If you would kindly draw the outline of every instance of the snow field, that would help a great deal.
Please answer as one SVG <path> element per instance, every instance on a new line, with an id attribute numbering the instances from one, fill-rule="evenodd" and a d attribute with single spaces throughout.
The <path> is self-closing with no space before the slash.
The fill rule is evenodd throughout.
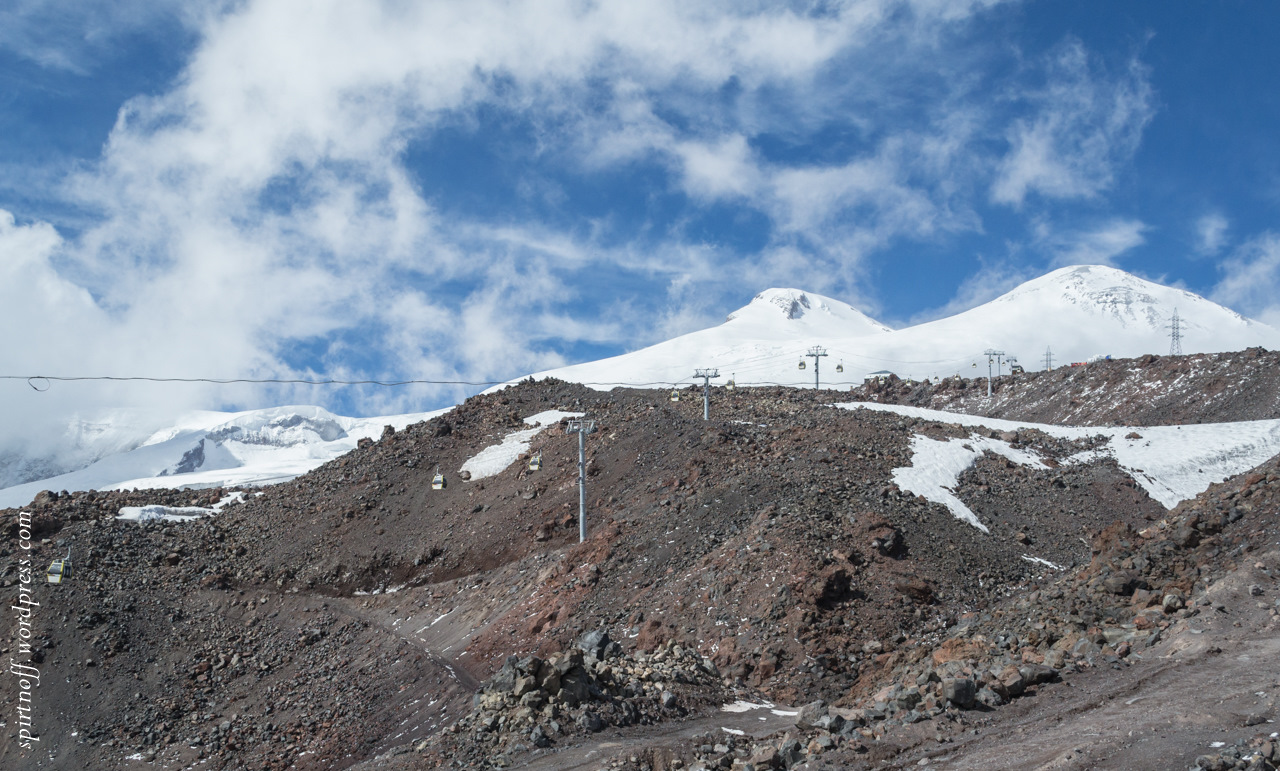
<path id="1" fill-rule="evenodd" d="M 1052 436 L 1071 440 L 1102 436 L 1108 440 L 1104 448 L 1070 457 L 1067 462 L 1080 463 L 1110 457 L 1153 498 L 1168 509 L 1203 492 L 1212 484 L 1248 470 L 1280 454 L 1280 420 L 1174 426 L 1118 427 L 1076 427 L 1013 421 L 897 405 L 873 403 L 850 403 L 835 405 L 844 409 L 866 409 L 943 423 L 1004 432 L 1030 428 Z M 938 441 L 918 434 L 911 439 L 912 466 L 895 469 L 892 477 L 901 489 L 945 506 L 954 516 L 987 533 L 987 526 L 953 494 L 960 475 L 985 452 L 993 452 L 1027 467 L 1047 467 L 1035 453 L 1011 447 L 1007 442 L 974 434 L 967 438 Z"/>

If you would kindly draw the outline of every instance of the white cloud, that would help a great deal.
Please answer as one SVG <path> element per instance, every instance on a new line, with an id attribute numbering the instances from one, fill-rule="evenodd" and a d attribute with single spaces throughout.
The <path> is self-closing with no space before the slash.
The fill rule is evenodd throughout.
<path id="1" fill-rule="evenodd" d="M 1210 294 L 1210 299 L 1274 326 L 1280 327 L 1280 257 L 1280 234 L 1268 231 L 1251 239 L 1239 247 L 1220 266 L 1223 276 Z"/>
<path id="2" fill-rule="evenodd" d="M 1091 264 L 1115 266 L 1115 258 L 1145 243 L 1145 234 L 1149 226 L 1139 220 L 1115 218 L 1091 228 L 1075 230 L 1055 231 L 1043 224 L 1038 229 L 1037 246 L 1048 255 L 1054 268 L 1072 265 Z"/>
<path id="3" fill-rule="evenodd" d="M 895 241 L 982 229 L 970 201 L 995 166 L 986 148 L 1008 117 L 973 97 L 951 70 L 946 30 L 959 29 L 988 2 L 861 0 L 837 3 L 601 2 L 566 0 L 353 3 L 336 0 L 247 0 L 203 6 L 197 47 L 172 87 L 124 104 L 100 161 L 67 178 L 61 190 L 97 220 L 64 243 L 49 226 L 7 224 L 4 260 L 24 265 L 7 290 L 44 310 L 63 309 L 57 324 L 33 329 L 23 366 L 38 372 L 60 363 L 130 374 L 287 375 L 323 367 L 326 373 L 472 379 L 512 376 L 562 364 L 560 345 L 649 341 L 719 320 L 707 300 L 750 295 L 769 285 L 797 285 L 848 297 L 859 285 L 865 256 Z M 601 173 L 646 161 L 667 169 L 669 184 L 701 204 L 724 200 L 753 207 L 771 223 L 766 245 L 746 256 L 682 235 L 679 225 L 620 246 L 607 217 L 562 231 L 500 211 L 470 219 L 437 211 L 432 182 L 406 168 L 406 149 L 432 138 L 441 125 L 478 127 L 484 108 L 530 122 L 539 144 L 534 152 L 577 174 Z M 1050 86 L 1035 96 L 1037 114 L 1008 131 L 1014 146 L 995 187 L 1012 203 L 1031 193 L 1084 195 L 1104 189 L 1150 115 L 1148 86 L 1138 64 L 1112 82 L 1091 70 L 1077 44 L 1057 57 Z M 823 160 L 771 157 L 752 143 L 762 134 L 804 143 L 812 132 L 835 121 L 857 129 L 848 149 Z M 642 309 L 614 299 L 606 324 L 578 312 L 576 300 L 592 296 L 589 284 L 638 277 L 666 294 Z M 326 399 L 315 390 L 192 390 L 164 396 L 170 406 Z M 879 116 L 903 101 L 899 88 L 925 80 L 950 97 L 925 102 L 905 130 Z M 463 392 L 416 390 L 368 395 L 368 411 L 417 409 Z M 1092 235 L 1094 261 L 1110 260 L 1143 230 Z M 101 391 L 84 403 L 154 400 L 157 391 Z M 536 178 L 521 180 L 521 193 L 535 198 L 556 185 Z"/>
<path id="4" fill-rule="evenodd" d="M 761 169 L 742 133 L 711 133 L 704 139 L 683 139 L 651 110 L 662 88 L 691 94 L 714 90 L 731 77 L 749 88 L 803 80 L 888 14 L 880 3 L 854 3 L 815 17 L 783 8 L 667 2 L 582 4 L 561 0 L 516 4 L 486 2 L 389 5 L 258 0 L 211 21 L 178 86 L 167 94 L 137 98 L 124 107 L 100 164 L 69 182 L 79 201 L 104 213 L 104 221 L 67 249 L 70 271 L 125 323 L 215 346 L 216 340 L 237 340 L 240 348 L 223 366 L 251 360 L 266 368 L 281 366 L 275 347 L 287 340 L 323 336 L 353 324 L 402 325 L 408 317 L 397 313 L 401 271 L 413 271 L 428 283 L 465 279 L 486 283 L 484 291 L 461 306 L 466 329 L 485 344 L 441 338 L 432 344 L 461 372 L 488 373 L 543 361 L 513 324 L 492 323 L 499 307 L 510 317 L 556 315 L 528 287 L 492 286 L 494 270 L 511 264 L 509 229 L 439 220 L 400 167 L 399 150 L 448 115 L 464 114 L 481 101 L 504 104 L 534 115 L 574 114 L 591 78 L 606 82 L 617 101 L 610 110 L 581 120 L 600 121 L 597 163 L 616 162 L 658 149 L 675 157 L 687 189 L 697 197 L 748 196 L 764 188 L 792 227 L 829 220 L 836 208 L 870 205 L 879 222 L 868 225 L 867 243 L 881 242 L 899 229 L 928 230 L 937 219 L 936 204 L 902 180 L 894 160 L 881 155 L 834 169 Z M 603 259 L 692 274 L 715 275 L 716 265 L 577 245 L 568 252 L 520 242 L 521 259 L 544 254 L 543 269 L 564 279 L 588 261 Z M 216 300 L 217 318 L 191 319 L 191 287 Z M 289 187 L 287 208 L 263 211 L 263 200 L 278 183 Z"/>
<path id="5" fill-rule="evenodd" d="M 678 144 L 676 150 L 682 161 L 685 189 L 693 195 L 712 199 L 729 196 L 745 196 L 754 191 L 760 184 L 758 167 L 751 157 L 751 152 L 745 137 L 740 134 L 731 134 L 712 144 L 701 142 L 685 142 Z"/>
<path id="6" fill-rule="evenodd" d="M 1081 42 L 1071 39 L 1060 47 L 1046 67 L 1047 85 L 1030 99 L 1037 107 L 1033 117 L 1015 120 L 1008 132 L 1009 153 L 1000 161 L 990 195 L 998 203 L 1020 206 L 1028 195 L 1034 193 L 1054 199 L 1091 198 L 1112 186 L 1117 166 L 1131 158 L 1140 143 L 1143 130 L 1154 114 L 1154 97 L 1145 67 L 1135 60 L 1114 78 L 1095 71 Z"/>
<path id="7" fill-rule="evenodd" d="M 1197 239 L 1196 250 L 1199 254 L 1210 256 L 1218 254 L 1225 245 L 1229 223 L 1227 219 L 1219 213 L 1214 212 L 1203 216 L 1196 222 L 1196 233 Z"/>

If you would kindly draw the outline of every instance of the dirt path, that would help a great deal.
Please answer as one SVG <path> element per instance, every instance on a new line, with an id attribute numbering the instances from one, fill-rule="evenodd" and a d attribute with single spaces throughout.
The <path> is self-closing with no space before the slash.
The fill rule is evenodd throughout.
<path id="1" fill-rule="evenodd" d="M 1280 640 L 1268 614 L 1276 593 L 1268 590 L 1263 597 L 1248 594 L 1250 584 L 1273 585 L 1269 578 L 1247 570 L 1228 577 L 1213 587 L 1209 595 L 1216 606 L 1169 629 L 1165 641 L 1146 652 L 1142 661 L 1124 670 L 1100 669 L 1072 676 L 1066 682 L 1047 687 L 1037 698 L 1022 700 L 998 711 L 992 724 L 975 729 L 976 734 L 952 744 L 925 746 L 897 758 L 892 768 L 924 766 L 948 769 L 1164 769 L 1193 767 L 1197 756 L 1215 752 L 1214 742 L 1231 746 L 1235 741 L 1275 732 L 1276 704 L 1280 696 Z"/>

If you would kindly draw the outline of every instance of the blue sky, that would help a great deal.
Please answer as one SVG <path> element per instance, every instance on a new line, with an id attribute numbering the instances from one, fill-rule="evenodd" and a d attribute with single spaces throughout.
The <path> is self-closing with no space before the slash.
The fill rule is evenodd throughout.
<path id="1" fill-rule="evenodd" d="M 973 307 L 1047 270 L 1074 263 L 1104 263 L 1206 295 L 1245 314 L 1278 322 L 1280 165 L 1274 142 L 1280 119 L 1280 11 L 1274 3 L 908 1 L 812 2 L 347 2 L 315 0 L 97 2 L 16 0 L 0 8 L 0 265 L 8 330 L 3 369 L 23 373 L 498 379 L 629 350 L 715 323 L 768 286 L 793 286 L 843 299 L 895 327 Z M 9 409 L 55 417 L 96 406 L 221 407 L 316 401 L 351 415 L 424 409 L 455 401 L 476 389 L 278 390 L 61 386 L 34 402 L 13 383 Z"/>

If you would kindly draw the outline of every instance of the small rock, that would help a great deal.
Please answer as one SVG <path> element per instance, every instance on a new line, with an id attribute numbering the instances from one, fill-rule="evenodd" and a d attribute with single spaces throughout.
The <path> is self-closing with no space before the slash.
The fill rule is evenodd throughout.
<path id="1" fill-rule="evenodd" d="M 795 723 L 797 727 L 804 729 L 816 726 L 818 721 L 826 715 L 826 706 L 822 701 L 818 700 L 804 705 L 798 711 Z"/>

